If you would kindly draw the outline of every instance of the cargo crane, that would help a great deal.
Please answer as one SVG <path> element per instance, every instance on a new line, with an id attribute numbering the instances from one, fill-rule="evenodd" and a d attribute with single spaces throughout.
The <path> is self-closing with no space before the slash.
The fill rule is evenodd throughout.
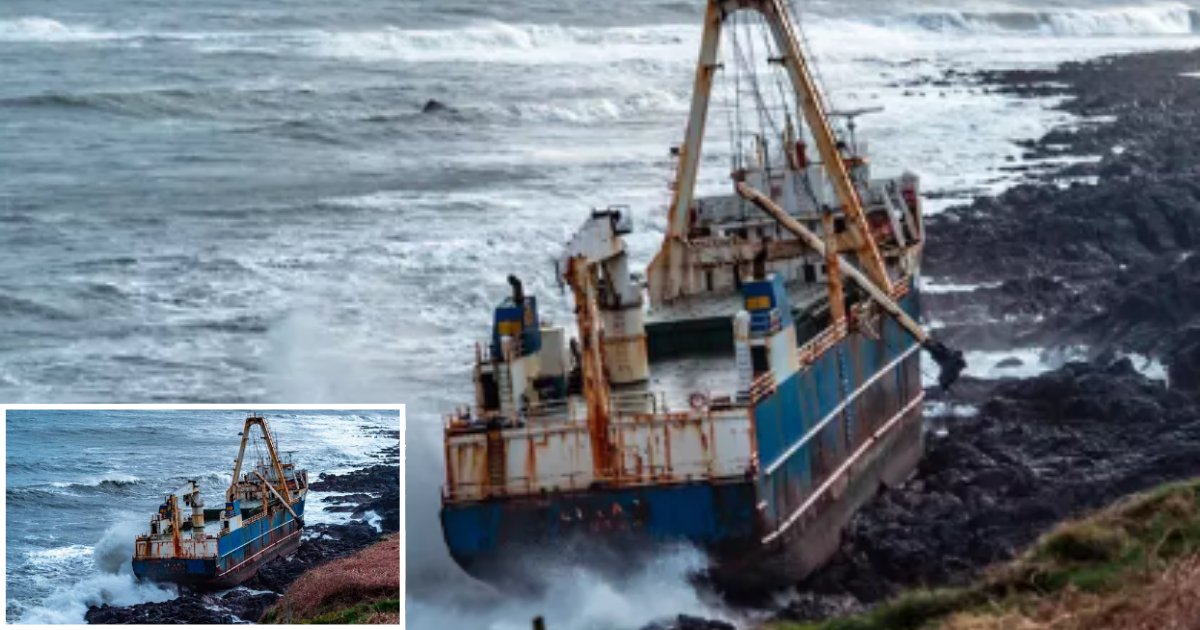
<path id="1" fill-rule="evenodd" d="M 874 178 L 853 120 L 867 110 L 835 111 L 826 105 L 783 0 L 707 0 L 685 140 L 670 152 L 677 160 L 663 241 L 642 279 L 629 273 L 623 237 L 631 229 L 627 210 L 593 210 L 560 257 L 556 274 L 572 290 L 579 343 L 568 356 L 564 329 L 540 323 L 535 302 L 513 278 L 513 295 L 495 308 L 490 344 L 477 346 L 475 365 L 476 405 L 449 413 L 444 430 L 445 466 L 441 521 L 450 554 L 465 571 L 499 585 L 521 583 L 528 553 L 560 548 L 602 564 L 606 548 L 635 559 L 634 544 L 690 543 L 709 552 L 711 574 L 725 589 L 754 591 L 796 582 L 821 565 L 836 551 L 844 525 L 881 485 L 896 485 L 912 474 L 924 451 L 922 350 L 940 365 L 939 385 L 946 390 L 964 368 L 963 357 L 920 327 L 920 265 L 925 239 L 918 175 Z M 695 189 L 714 78 L 723 70 L 733 74 L 736 94 L 748 76 L 760 130 L 748 135 L 732 122 L 731 194 L 698 196 Z M 783 125 L 776 124 L 757 82 L 776 74 Z M 744 50 L 760 34 L 767 48 L 765 73 Z M 835 134 L 830 117 L 846 118 L 851 128 L 849 143 Z M 723 38 L 732 46 L 732 64 L 717 57 Z M 742 135 L 753 140 L 753 156 L 743 159 Z M 809 160 L 809 138 L 818 156 Z"/>

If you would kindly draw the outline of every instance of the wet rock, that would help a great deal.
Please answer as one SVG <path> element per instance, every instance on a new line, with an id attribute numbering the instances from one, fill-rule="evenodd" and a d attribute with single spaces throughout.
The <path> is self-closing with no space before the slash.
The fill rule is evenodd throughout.
<path id="1" fill-rule="evenodd" d="M 1116 122 L 1078 124 L 1050 131 L 1038 141 L 1022 143 L 1031 157 L 1099 156 L 1099 164 L 1079 163 L 1028 174 L 1027 183 L 930 218 L 925 264 L 930 273 L 959 280 L 1002 282 L 1001 290 L 955 299 L 933 297 L 930 304 L 944 321 L 971 321 L 975 324 L 948 327 L 942 341 L 962 344 L 982 341 L 991 349 L 1021 345 L 1084 343 L 1098 353 L 1119 348 L 1166 357 L 1182 346 L 1179 332 L 1200 325 L 1200 261 L 1190 257 L 1200 243 L 1200 147 L 1190 139 L 1200 132 L 1200 81 L 1182 81 L 1178 75 L 1200 65 L 1200 52 L 1172 51 L 1109 58 L 1083 63 L 1070 63 L 1053 70 L 1026 70 L 982 73 L 974 78 L 1020 96 L 1042 96 L 1053 90 L 1072 95 L 1060 107 L 1082 117 L 1106 116 Z M 1095 185 L 1057 186 L 1060 177 L 1095 176 Z"/>
<path id="2" fill-rule="evenodd" d="M 789 599 L 786 605 L 775 613 L 774 618 L 779 621 L 796 622 L 812 622 L 834 617 L 853 615 L 864 611 L 865 607 L 853 597 L 842 595 L 821 595 L 813 593 L 802 593 L 793 598 Z"/>
<path id="3" fill-rule="evenodd" d="M 388 488 L 399 487 L 399 470 L 397 466 L 378 464 L 367 468 L 340 475 L 336 474 L 321 473 L 316 481 L 310 482 L 310 489 L 322 492 L 331 492 L 360 493 L 379 492 Z"/>
<path id="4" fill-rule="evenodd" d="M 333 495 L 323 498 L 321 502 L 330 503 L 347 503 L 352 502 L 357 503 L 361 503 L 372 499 L 371 495 L 364 493 L 354 493 L 356 494 L 338 495 Z"/>
<path id="5" fill-rule="evenodd" d="M 1190 328 L 1181 332 L 1177 341 L 1180 345 L 1171 352 L 1169 360 L 1169 378 L 1172 386 L 1196 394 L 1200 394 L 1200 328 Z"/>
<path id="6" fill-rule="evenodd" d="M 252 622 L 261 618 L 264 612 L 280 598 L 280 594 L 271 592 L 252 592 L 246 589 L 235 589 L 221 597 L 220 606 L 229 611 L 238 619 Z"/>
<path id="7" fill-rule="evenodd" d="M 799 587 L 821 596 L 844 596 L 871 603 L 891 596 L 909 587 L 966 584 L 987 565 L 1010 558 L 1060 520 L 1091 511 L 1126 494 L 1172 480 L 1200 475 L 1200 408 L 1184 396 L 1140 375 L 1126 358 L 1109 364 L 1075 363 L 1035 378 L 999 382 L 990 390 L 959 402 L 979 405 L 980 415 L 956 420 L 945 438 L 932 440 L 913 480 L 901 487 L 885 491 L 855 516 L 833 561 Z"/>
<path id="8" fill-rule="evenodd" d="M 422 106 L 422 113 L 427 114 L 431 114 L 452 111 L 446 104 L 436 99 L 430 99 Z"/>
<path id="9" fill-rule="evenodd" d="M 707 619 L 688 615 L 680 614 L 673 620 L 657 622 L 645 626 L 640 630 L 737 630 L 736 626 L 724 621 Z"/>
<path id="10" fill-rule="evenodd" d="M 382 532 L 396 532 L 399 528 L 399 510 L 400 500 L 399 487 L 387 489 L 379 498 L 369 500 L 358 505 L 352 514 L 355 518 L 366 517 L 368 512 L 375 512 L 380 518 L 379 525 Z"/>
<path id="11" fill-rule="evenodd" d="M 88 624 L 219 624 L 242 623 L 258 619 L 248 619 L 239 615 L 231 608 L 225 606 L 219 597 L 211 595 L 204 596 L 186 596 L 165 602 L 137 604 L 133 606 L 119 607 L 106 605 L 90 608 L 84 617 Z M 236 612 L 247 612 L 246 608 L 238 607 Z"/>
<path id="12" fill-rule="evenodd" d="M 997 363 L 995 367 L 1000 368 L 1006 368 L 1019 367 L 1025 364 L 1021 359 L 1014 357 L 1006 357 Z"/>

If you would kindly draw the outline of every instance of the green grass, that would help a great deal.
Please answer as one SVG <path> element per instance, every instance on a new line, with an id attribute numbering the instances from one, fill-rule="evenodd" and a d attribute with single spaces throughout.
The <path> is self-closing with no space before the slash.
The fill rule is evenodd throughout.
<path id="1" fill-rule="evenodd" d="M 349 607 L 321 614 L 311 619 L 293 619 L 291 623 L 324 624 L 354 624 L 363 623 L 375 613 L 398 613 L 400 609 L 399 598 L 395 597 L 371 602 L 359 603 Z M 287 621 L 277 618 L 276 608 L 272 607 L 264 615 L 259 623 L 287 623 Z"/>
<path id="2" fill-rule="evenodd" d="M 399 597 L 372 602 L 360 603 L 345 609 L 324 613 L 310 620 L 303 621 L 303 623 L 321 624 L 352 624 L 363 623 L 375 613 L 399 613 L 400 608 Z"/>
<path id="3" fill-rule="evenodd" d="M 773 630 L 913 630 L 931 628 L 953 613 L 1003 611 L 1070 588 L 1097 594 L 1115 591 L 1151 572 L 1160 571 L 1175 560 L 1200 553 L 1200 479 L 1165 486 L 1122 500 L 1090 517 L 1058 526 L 1011 563 L 992 569 L 976 584 L 966 588 L 913 591 L 883 604 L 868 613 L 811 624 L 779 623 L 767 626 Z"/>

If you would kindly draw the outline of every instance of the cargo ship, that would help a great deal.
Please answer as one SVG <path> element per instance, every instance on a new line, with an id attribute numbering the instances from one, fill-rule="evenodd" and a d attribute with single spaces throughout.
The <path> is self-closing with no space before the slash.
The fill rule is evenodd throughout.
<path id="1" fill-rule="evenodd" d="M 912 473 L 923 453 L 921 350 L 926 350 L 940 369 L 939 387 L 948 388 L 965 366 L 962 355 L 929 336 L 920 325 L 919 269 L 925 238 L 918 176 L 872 178 L 864 144 L 855 137 L 855 118 L 867 111 L 831 112 L 819 90 L 794 21 L 782 0 L 708 0 L 685 139 L 671 151 L 675 172 L 663 243 L 644 274 L 634 274 L 623 238 L 633 230 L 628 207 L 593 209 L 556 262 L 556 274 L 573 296 L 575 330 L 542 324 L 537 300 L 511 275 L 512 292 L 494 309 L 490 339 L 475 348 L 474 403 L 448 413 L 444 428 L 445 480 L 440 517 L 449 554 L 469 573 L 498 585 L 524 582 L 531 558 L 559 556 L 586 563 L 632 563 L 639 545 L 691 544 L 708 552 L 712 578 L 727 591 L 770 589 L 802 579 L 833 555 L 848 519 L 883 485 L 900 483 Z M 695 189 L 711 93 L 717 72 L 736 73 L 739 81 L 763 79 L 763 73 L 729 67 L 743 62 L 755 27 L 773 48 L 765 54 L 789 107 L 774 112 L 774 129 L 753 135 L 748 157 L 735 147 L 727 195 L 698 196 Z M 717 49 L 726 40 L 734 62 L 720 62 Z M 757 106 L 766 86 L 746 99 Z"/>
<path id="2" fill-rule="evenodd" d="M 299 545 L 303 528 L 304 505 L 308 487 L 307 472 L 280 458 L 267 419 L 251 414 L 245 420 L 240 447 L 222 508 L 206 509 L 197 481 L 191 479 L 181 488 L 167 495 L 149 522 L 149 533 L 136 537 L 132 562 L 133 573 L 140 579 L 178 584 L 201 590 L 233 587 L 252 577 L 262 565 L 275 558 L 292 554 Z M 261 443 L 253 443 L 258 456 L 253 467 L 243 474 L 242 467 L 251 433 L 256 426 L 259 430 Z"/>

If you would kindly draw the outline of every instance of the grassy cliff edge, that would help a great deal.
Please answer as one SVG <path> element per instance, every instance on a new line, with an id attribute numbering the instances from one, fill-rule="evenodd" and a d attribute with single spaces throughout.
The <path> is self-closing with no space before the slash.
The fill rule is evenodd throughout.
<path id="1" fill-rule="evenodd" d="M 1200 618 L 1200 478 L 1130 496 L 1086 518 L 1064 523 L 1045 535 L 1014 561 L 989 569 L 981 579 L 969 587 L 914 591 L 874 608 L 870 613 L 812 624 L 778 623 L 768 626 L 772 630 L 979 630 L 1106 629 L 1182 627 Z"/>
<path id="2" fill-rule="evenodd" d="M 326 563 L 309 570 L 297 579 L 278 602 L 265 612 L 261 623 L 330 623 L 347 624 L 366 623 L 399 624 L 399 573 L 400 559 L 399 536 L 393 535 L 353 555 Z"/>

